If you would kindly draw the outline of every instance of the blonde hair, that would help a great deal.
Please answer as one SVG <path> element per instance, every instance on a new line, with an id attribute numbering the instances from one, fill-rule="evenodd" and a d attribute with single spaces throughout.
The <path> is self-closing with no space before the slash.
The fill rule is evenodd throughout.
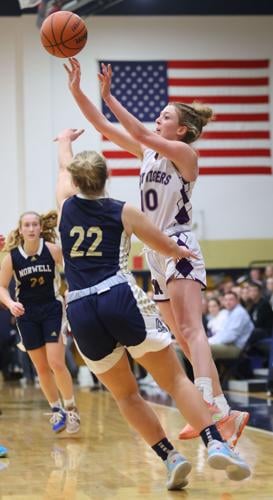
<path id="1" fill-rule="evenodd" d="M 187 128 L 187 133 L 183 136 L 182 141 L 189 144 L 197 140 L 201 134 L 204 126 L 209 122 L 214 119 L 213 110 L 209 107 L 196 101 L 189 106 L 187 104 L 176 102 L 169 103 L 174 106 L 178 114 L 179 118 L 179 125 L 185 125 Z"/>
<path id="2" fill-rule="evenodd" d="M 104 192 L 106 181 L 108 177 L 108 172 L 106 162 L 104 158 L 101 155 L 94 151 L 84 151 L 75 155 L 71 163 L 67 167 L 67 169 L 71 174 L 73 182 L 80 190 L 83 194 L 91 196 L 100 194 Z"/>
<path id="3" fill-rule="evenodd" d="M 41 228 L 41 237 L 46 241 L 53 243 L 55 243 L 57 239 L 57 234 L 55 228 L 57 225 L 57 210 L 52 210 L 44 214 L 41 215 L 34 211 L 28 211 L 23 213 L 20 217 L 18 223 L 18 227 L 10 232 L 7 237 L 5 245 L 2 251 L 9 251 L 23 244 L 24 241 L 22 236 L 20 233 L 23 218 L 27 215 L 36 215 L 39 221 Z"/>

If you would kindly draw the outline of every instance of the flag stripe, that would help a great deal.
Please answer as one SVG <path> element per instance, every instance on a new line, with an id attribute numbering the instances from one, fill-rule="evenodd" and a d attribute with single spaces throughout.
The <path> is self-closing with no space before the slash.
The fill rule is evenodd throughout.
<path id="1" fill-rule="evenodd" d="M 211 79 L 218 78 L 254 78 L 268 77 L 268 68 L 259 69 L 255 69 L 255 73 L 252 69 L 210 69 L 209 71 L 205 69 L 177 69 L 168 69 L 168 77 L 171 78 L 205 78 L 210 77 Z"/>
<path id="2" fill-rule="evenodd" d="M 231 114 L 233 113 L 227 114 L 223 114 L 219 113 L 216 115 L 216 119 L 219 123 L 219 121 L 240 121 L 244 122 L 251 121 L 269 121 L 269 114 L 267 113 L 237 113 Z"/>
<path id="3" fill-rule="evenodd" d="M 247 95 L 237 96 L 225 95 L 221 96 L 217 95 L 209 95 L 205 96 L 202 96 L 202 102 L 209 104 L 269 104 L 269 95 Z M 173 95 L 168 98 L 170 102 L 181 101 L 187 104 L 191 104 L 195 101 L 200 101 L 200 96 L 193 96 Z"/>
<path id="4" fill-rule="evenodd" d="M 130 168 L 118 169 L 120 168 L 110 169 L 111 176 L 116 177 L 120 177 L 127 176 L 125 177 L 132 176 L 139 176 L 140 172 L 140 168 L 134 168 L 128 167 Z"/>
<path id="5" fill-rule="evenodd" d="M 203 96 L 226 96 L 227 94 L 231 96 L 243 96 L 254 95 L 252 96 L 264 95 L 269 96 L 269 89 L 266 85 L 264 86 L 255 86 L 251 87 L 247 86 L 221 86 L 203 87 L 201 86 L 195 89 L 191 86 L 170 86 L 168 89 L 168 99 L 172 98 L 172 96 L 179 96 L 179 101 L 183 103 L 183 96 L 190 96 L 194 93 L 198 93 L 198 100 L 203 102 Z"/>
<path id="6" fill-rule="evenodd" d="M 227 149 L 210 149 L 212 150 L 206 149 L 198 149 L 199 153 L 201 157 L 240 157 L 240 156 L 245 157 L 269 157 L 271 156 L 270 151 L 270 149 L 233 149 L 235 150 Z"/>
<path id="7" fill-rule="evenodd" d="M 265 175 L 271 175 L 272 173 L 271 167 L 263 167 L 259 166 L 247 167 L 232 167 L 200 167 L 200 175 L 252 175 L 262 174 Z M 139 176 L 140 172 L 140 168 L 132 168 L 128 168 L 120 169 L 116 168 L 111 170 L 111 176 L 116 177 L 124 177 Z"/>
<path id="8" fill-rule="evenodd" d="M 110 159 L 108 158 L 115 159 L 134 158 L 135 158 L 135 155 L 132 154 L 127 151 L 120 150 L 116 151 L 112 150 L 106 151 L 108 150 L 103 150 L 103 154 L 106 159 Z"/>
<path id="9" fill-rule="evenodd" d="M 207 86 L 211 87 L 220 86 L 255 86 L 266 86 L 270 83 L 268 78 L 206 78 L 168 78 L 168 86 L 198 86 L 196 87 L 203 86 L 201 87 Z"/>
<path id="10" fill-rule="evenodd" d="M 270 139 L 270 136 L 269 131 L 260 131 L 254 130 L 252 131 L 207 131 L 209 132 L 204 131 L 202 134 L 202 139 L 221 139 L 219 140 L 228 139 L 238 140 L 245 139 Z"/>
<path id="11" fill-rule="evenodd" d="M 231 167 L 206 167 L 200 168 L 200 174 L 203 175 L 235 175 L 233 174 L 242 175 L 249 175 L 249 174 L 253 175 L 262 174 L 271 175 L 272 171 L 271 167 L 263 167 L 259 166 L 247 167 L 239 167 L 233 166 Z"/>
<path id="12" fill-rule="evenodd" d="M 168 68 L 178 68 L 199 69 L 199 68 L 203 69 L 222 68 L 226 69 L 239 68 L 239 69 L 244 68 L 250 69 L 265 68 L 269 68 L 269 60 L 197 60 L 193 61 L 183 60 L 170 60 L 167 64 Z"/>
<path id="13" fill-rule="evenodd" d="M 217 156 L 217 151 L 214 156 L 203 157 L 199 157 L 199 167 L 210 167 L 208 166 L 223 167 L 225 166 L 230 167 L 234 166 L 247 167 L 259 166 L 264 167 L 271 167 L 271 157 L 245 157 L 233 156 L 225 157 Z M 129 166 L 138 166 L 138 161 L 127 160 Z M 121 160 L 115 160 L 117 163 Z M 115 165 L 118 166 L 118 164 Z"/>
<path id="14" fill-rule="evenodd" d="M 258 165 L 262 167 L 271 167 L 271 157 L 245 157 L 233 156 L 225 157 L 217 156 L 216 152 L 214 156 L 205 156 L 199 157 L 199 167 L 207 167 L 209 166 L 222 167 L 226 166 L 231 167 L 235 165 L 242 167 L 256 166 Z M 140 166 L 140 159 L 136 158 L 119 158 L 111 159 L 111 161 L 108 160 L 108 164 L 109 168 L 135 168 Z"/>
<path id="15" fill-rule="evenodd" d="M 204 129 L 201 136 L 202 139 L 218 139 L 222 140 L 227 139 L 238 139 L 238 140 L 242 139 L 265 140 L 270 140 L 270 134 L 268 130 L 208 130 Z M 103 147 L 105 148 L 107 144 L 112 147 L 110 149 L 120 148 L 114 144 L 109 141 L 105 136 L 102 136 L 102 141 L 104 142 Z M 211 123 L 208 128 L 211 128 L 212 124 Z"/>
<path id="16" fill-rule="evenodd" d="M 198 149 L 199 153 L 201 157 L 241 157 L 271 157 L 270 149 L 250 149 L 252 150 L 246 149 Z M 109 150 L 103 150 L 103 154 L 106 159 L 116 159 L 135 158 L 134 155 L 126 151 L 121 150 L 117 151 Z"/>

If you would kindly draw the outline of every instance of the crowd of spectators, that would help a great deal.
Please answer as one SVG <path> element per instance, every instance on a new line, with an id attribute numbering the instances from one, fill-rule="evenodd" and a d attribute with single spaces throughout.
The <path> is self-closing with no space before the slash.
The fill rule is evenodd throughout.
<path id="1" fill-rule="evenodd" d="M 230 278 L 225 280 L 221 283 L 215 289 L 204 292 L 203 303 L 203 321 L 208 337 L 214 359 L 221 359 L 236 358 L 247 344 L 251 348 L 253 345 L 253 353 L 257 355 L 257 362 L 261 362 L 264 367 L 268 367 L 270 341 L 272 337 L 273 315 L 273 265 L 268 265 L 265 269 L 257 268 L 251 269 L 248 274 L 243 276 L 236 280 Z M 268 340 L 267 349 L 263 347 L 259 352 L 258 343 L 259 341 L 262 347 L 262 340 Z"/>
<path id="2" fill-rule="evenodd" d="M 272 338 L 273 315 L 273 264 L 264 269 L 258 268 L 250 269 L 248 273 L 236 280 L 226 278 L 216 287 L 203 292 L 203 322 L 209 341 L 214 359 L 232 359 L 237 357 L 247 343 L 254 344 L 260 340 Z M 20 338 L 13 318 L 8 311 L 0 307 L 0 369 L 4 381 L 17 380 L 21 378 L 29 383 L 37 381 L 36 373 L 27 354 L 17 348 Z M 67 364 L 76 382 L 78 368 L 72 355 L 68 341 L 67 350 Z M 269 350 L 262 349 L 262 361 L 264 366 L 268 366 Z M 140 374 L 140 379 L 145 378 L 146 372 Z"/>

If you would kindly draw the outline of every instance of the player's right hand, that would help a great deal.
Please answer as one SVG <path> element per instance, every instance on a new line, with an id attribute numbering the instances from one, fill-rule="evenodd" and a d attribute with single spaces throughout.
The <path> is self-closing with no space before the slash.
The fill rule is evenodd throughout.
<path id="1" fill-rule="evenodd" d="M 66 64 L 63 65 L 68 75 L 68 80 L 69 88 L 72 93 L 75 92 L 80 89 L 81 71 L 81 67 L 79 62 L 76 58 L 72 57 L 73 58 L 69 58 L 70 67 Z"/>
<path id="2" fill-rule="evenodd" d="M 53 141 L 56 142 L 63 140 L 68 140 L 72 142 L 73 141 L 77 139 L 84 131 L 84 129 L 65 129 L 57 135 L 54 139 Z"/>
<path id="3" fill-rule="evenodd" d="M 190 258 L 197 259 L 198 257 L 197 255 L 188 248 L 186 246 L 183 246 L 179 247 L 179 254 L 180 254 L 178 258 L 181 259 L 185 258 L 190 259 Z"/>
<path id="4" fill-rule="evenodd" d="M 9 307 L 9 309 L 12 315 L 16 317 L 18 317 L 22 316 L 25 312 L 25 310 L 23 304 L 19 302 L 13 301 L 12 301 Z"/>

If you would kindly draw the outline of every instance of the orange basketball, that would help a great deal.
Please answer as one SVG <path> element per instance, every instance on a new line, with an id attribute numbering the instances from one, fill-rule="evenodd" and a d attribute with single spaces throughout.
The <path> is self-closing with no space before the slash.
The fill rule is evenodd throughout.
<path id="1" fill-rule="evenodd" d="M 85 22 L 75 13 L 68 11 L 57 11 L 48 16 L 43 23 L 40 30 L 41 42 L 44 48 L 52 55 L 62 58 L 72 57 L 79 53 L 85 45 L 87 40 L 87 28 Z"/>

